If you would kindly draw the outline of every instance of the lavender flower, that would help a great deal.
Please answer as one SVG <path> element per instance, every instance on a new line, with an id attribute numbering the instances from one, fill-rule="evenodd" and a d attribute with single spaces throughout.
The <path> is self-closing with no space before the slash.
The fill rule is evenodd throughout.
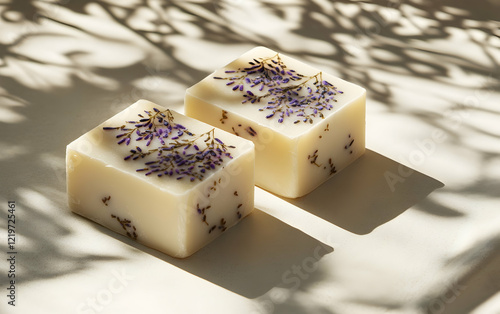
<path id="1" fill-rule="evenodd" d="M 205 173 L 213 170 L 222 165 L 226 159 L 233 159 L 228 150 L 236 147 L 225 145 L 223 141 L 214 136 L 214 129 L 197 136 L 181 125 L 174 122 L 174 117 L 168 109 L 163 112 L 154 107 L 153 112 L 145 111 L 146 117 L 139 113 L 140 121 L 126 121 L 126 125 L 118 127 L 102 127 L 106 131 L 119 131 L 124 133 L 116 135 L 118 145 L 124 144 L 128 146 L 132 142 L 136 143 L 146 141 L 147 150 L 143 149 L 136 145 L 135 149 L 129 150 L 130 154 L 124 157 L 126 161 L 146 158 L 147 161 L 143 163 L 144 167 L 136 170 L 140 172 L 144 172 L 147 177 L 154 174 L 160 177 L 166 176 L 171 177 L 175 176 L 178 181 L 186 177 L 191 181 L 203 180 Z M 205 147 L 201 147 L 197 142 L 202 139 Z"/>
<path id="2" fill-rule="evenodd" d="M 226 86 L 231 86 L 233 91 L 242 93 L 242 103 L 260 103 L 263 99 L 267 100 L 267 105 L 261 107 L 258 111 L 272 111 L 266 114 L 266 119 L 277 118 L 279 123 L 290 117 L 301 117 L 301 119 L 295 119 L 294 123 L 305 122 L 313 123 L 315 117 L 324 118 L 323 110 L 331 110 L 333 107 L 332 103 L 337 102 L 335 95 L 344 94 L 329 82 L 323 79 L 321 72 L 311 76 L 306 76 L 298 73 L 284 64 L 278 53 L 274 57 L 254 59 L 248 63 L 248 67 L 224 71 L 232 76 L 222 77 L 214 77 L 214 79 L 227 80 Z M 250 89 L 255 89 L 261 92 L 265 90 L 265 94 L 258 96 Z"/>

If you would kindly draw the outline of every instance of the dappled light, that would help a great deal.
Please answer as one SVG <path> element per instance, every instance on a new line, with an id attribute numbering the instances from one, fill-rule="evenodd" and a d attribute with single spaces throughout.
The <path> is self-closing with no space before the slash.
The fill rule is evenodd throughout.
<path id="1" fill-rule="evenodd" d="M 498 284 L 473 294 L 489 276 L 500 282 L 500 276 L 491 265 L 498 260 L 500 249 L 500 222 L 490 218 L 499 207 L 500 149 L 500 2 L 495 0 L 466 1 L 392 0 L 357 1 L 297 0 L 225 0 L 167 1 L 145 0 L 5 0 L 0 2 L 0 163 L 2 179 L 2 205 L 14 199 L 18 207 L 19 265 L 23 283 L 35 290 L 49 280 L 62 280 L 66 276 L 82 276 L 102 267 L 109 276 L 112 265 L 125 265 L 132 274 L 136 262 L 143 267 L 150 262 L 153 268 L 182 281 L 185 271 L 190 277 L 180 291 L 192 289 L 199 277 L 224 289 L 213 294 L 221 298 L 229 289 L 233 305 L 239 302 L 260 313 L 343 313 L 346 309 L 366 313 L 436 313 L 442 304 L 444 313 L 464 313 L 474 310 L 498 291 Z M 266 257 L 261 279 L 258 270 L 244 271 L 252 265 L 212 255 L 207 249 L 200 254 L 204 260 L 177 261 L 112 234 L 69 212 L 66 198 L 65 145 L 142 97 L 182 112 L 185 89 L 254 46 L 267 46 L 367 89 L 367 154 L 358 163 L 338 176 L 344 181 L 329 181 L 309 196 L 295 200 L 284 200 L 261 191 L 264 200 L 256 201 L 256 208 L 268 213 L 251 218 L 254 225 L 262 222 L 286 233 L 268 244 L 263 233 L 241 254 L 278 252 Z M 320 245 L 330 248 L 307 277 L 291 288 L 282 275 L 304 260 Z M 158 279 L 139 279 L 137 283 L 177 291 Z M 219 255 L 236 245 L 228 237 L 213 247 Z M 255 232 L 248 225 L 232 231 L 244 242 Z M 214 269 L 204 269 L 205 258 L 213 266 L 234 267 L 224 276 Z M 393 259 L 388 257 L 411 247 L 420 251 Z M 452 291 L 460 291 L 456 296 L 457 303 L 447 303 L 444 297 Z M 313 222 L 321 226 L 329 236 L 317 235 Z M 81 301 L 93 293 L 80 287 Z M 287 239 L 286 234 L 301 243 L 297 248 Z M 7 223 L 2 216 L 0 231 L 6 233 Z M 252 288 L 237 281 L 242 278 L 253 284 Z M 290 262 L 279 260 L 280 253 L 291 258 Z M 8 252 L 7 242 L 1 242 L 0 250 Z M 67 304 L 72 312 L 82 304 Z M 267 204 L 283 204 L 276 210 Z M 429 234 L 436 234 L 440 239 L 431 239 Z M 145 275 L 143 268 L 135 276 Z M 360 195 L 352 196 L 357 187 Z"/>

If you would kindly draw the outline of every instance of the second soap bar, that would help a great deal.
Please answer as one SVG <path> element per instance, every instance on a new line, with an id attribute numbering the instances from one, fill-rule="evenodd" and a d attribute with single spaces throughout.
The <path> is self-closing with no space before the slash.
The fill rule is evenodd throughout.
<path id="1" fill-rule="evenodd" d="M 187 90 L 185 98 L 185 114 L 242 137 L 254 141 L 256 153 L 256 171 L 255 180 L 257 185 L 279 195 L 292 198 L 300 197 L 310 192 L 322 183 L 361 156 L 365 150 L 365 104 L 366 92 L 364 88 L 323 72 L 294 59 L 263 47 L 256 47 L 207 77 Z"/>

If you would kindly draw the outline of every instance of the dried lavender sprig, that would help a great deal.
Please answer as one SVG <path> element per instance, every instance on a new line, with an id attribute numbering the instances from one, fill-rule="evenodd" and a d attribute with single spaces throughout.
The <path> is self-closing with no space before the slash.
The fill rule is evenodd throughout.
<path id="1" fill-rule="evenodd" d="M 271 113 L 266 114 L 266 118 L 277 118 L 279 123 L 292 116 L 300 118 L 293 123 L 306 122 L 313 123 L 313 118 L 317 117 L 324 118 L 322 110 L 330 110 L 334 107 L 330 102 L 336 102 L 335 96 L 343 93 L 327 81 L 322 79 L 322 71 L 312 76 L 306 76 L 286 67 L 278 53 L 275 56 L 258 60 L 254 59 L 249 62 L 250 66 L 242 69 L 226 71 L 226 73 L 231 73 L 231 77 L 213 77 L 217 79 L 230 80 L 226 85 L 231 86 L 233 91 L 237 91 L 244 92 L 242 103 L 257 103 L 264 99 L 268 100 L 267 105 L 259 109 L 259 111 L 271 110 Z M 258 96 L 249 89 L 258 88 L 259 92 L 263 91 L 266 87 L 266 94 Z M 314 89 L 306 84 L 314 79 L 313 85 Z M 307 94 L 300 93 L 306 87 Z M 235 73 L 244 73 L 237 77 Z"/>
<path id="2" fill-rule="evenodd" d="M 146 176 L 155 173 L 159 176 L 176 176 L 178 180 L 189 176 L 191 181 L 197 179 L 201 180 L 206 172 L 214 169 L 223 164 L 225 158 L 233 158 L 227 149 L 236 147 L 226 145 L 219 139 L 214 136 L 214 129 L 213 129 L 195 138 L 188 141 L 175 141 L 168 146 L 164 146 L 156 150 L 158 152 L 156 160 L 146 163 L 146 167 L 137 171 L 147 171 Z M 204 141 L 205 147 L 201 150 L 195 142 L 206 136 Z M 195 153 L 186 153 L 186 149 L 193 146 Z"/>
<path id="3" fill-rule="evenodd" d="M 150 111 L 145 111 L 147 118 L 139 113 L 140 121 L 127 121 L 126 124 L 134 124 L 134 129 L 125 125 L 118 127 L 104 127 L 103 129 L 109 131 L 113 130 L 126 131 L 115 136 L 120 139 L 117 144 L 125 143 L 129 146 L 133 134 L 137 135 L 133 141 L 137 142 L 147 140 L 146 146 L 149 146 L 155 137 L 161 144 L 154 148 L 142 149 L 138 146 L 130 150 L 130 154 L 124 157 L 124 160 L 136 160 L 155 155 L 155 160 L 150 160 L 144 163 L 144 167 L 136 170 L 140 172 L 145 172 L 145 175 L 157 174 L 157 176 L 175 176 L 179 180 L 185 177 L 189 177 L 191 181 L 203 179 L 205 173 L 214 169 L 223 164 L 226 158 L 233 158 L 227 149 L 236 147 L 224 144 L 220 139 L 216 138 L 213 129 L 198 136 L 192 133 L 183 126 L 174 122 L 174 117 L 168 109 L 162 112 L 155 108 L 154 113 Z M 195 142 L 201 138 L 206 146 L 201 149 Z M 188 151 L 192 146 L 194 153 Z M 192 138 L 183 138 L 184 134 Z"/>

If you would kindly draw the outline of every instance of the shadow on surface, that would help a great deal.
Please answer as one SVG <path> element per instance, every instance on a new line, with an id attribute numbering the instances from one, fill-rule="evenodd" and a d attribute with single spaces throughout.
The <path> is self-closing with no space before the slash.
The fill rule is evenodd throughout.
<path id="1" fill-rule="evenodd" d="M 498 238 L 496 247 L 492 252 L 483 252 L 487 257 L 474 257 L 482 260 L 478 263 L 471 267 L 471 271 L 460 277 L 442 283 L 442 288 L 440 293 L 425 296 L 420 303 L 420 307 L 422 313 L 431 314 L 435 313 L 452 314 L 464 314 L 471 313 L 480 307 L 488 300 L 500 292 L 500 255 L 498 252 Z M 467 264 L 471 262 L 466 259 L 470 258 L 481 250 L 487 251 L 485 246 L 479 245 L 474 249 L 450 263 L 457 263 Z M 497 312 L 486 312 L 496 309 L 490 308 L 486 309 L 482 308 L 478 313 L 499 313 Z"/>
<path id="2" fill-rule="evenodd" d="M 119 235 L 95 223 L 96 228 L 113 237 L 190 273 L 247 298 L 257 298 L 276 286 L 285 287 L 293 282 L 289 276 L 293 265 L 301 265 L 306 261 L 313 259 L 317 261 L 327 254 L 333 252 L 333 248 L 257 209 L 240 223 L 230 229 L 224 234 L 191 256 L 185 259 L 174 258 L 140 244 L 124 236 Z"/>
<path id="3" fill-rule="evenodd" d="M 498 59 L 490 51 L 497 51 L 498 1 L 396 1 L 376 0 L 371 2 L 331 1 L 296 1 L 297 5 L 264 2 L 255 10 L 242 11 L 263 16 L 265 34 L 255 32 L 255 23 L 233 27 L 231 22 L 246 16 L 225 12 L 221 6 L 238 7 L 238 1 L 166 2 L 154 7 L 155 2 L 135 1 L 128 3 L 112 1 L 58 1 L 66 5 L 55 7 L 40 6 L 48 1 L 15 1 L 1 2 L 2 39 L 13 35 L 13 39 L 0 42 L 0 98 L 2 147 L 10 148 L 13 158 L 5 159 L 6 150 L 2 149 L 1 169 L 3 178 L 2 193 L 6 198 L 18 200 L 21 214 L 20 235 L 25 243 L 19 265 L 24 271 L 23 282 L 51 279 L 92 268 L 103 261 L 120 260 L 123 256 L 98 256 L 84 252 L 74 255 L 66 250 L 64 241 L 72 235 L 70 226 L 60 218 L 67 208 L 64 197 L 64 161 L 49 165 L 41 161 L 40 152 L 48 152 L 50 157 L 64 158 L 64 145 L 108 116 L 141 97 L 167 104 L 169 93 L 176 102 L 182 100 L 183 90 L 208 74 L 208 70 L 191 64 L 182 47 L 210 43 L 211 52 L 237 46 L 262 45 L 324 65 L 328 65 L 344 78 L 366 87 L 372 99 L 384 104 L 388 110 L 415 116 L 421 111 L 411 110 L 395 101 L 391 92 L 399 88 L 378 75 L 375 71 L 423 78 L 443 86 L 462 86 L 464 81 L 456 80 L 456 71 L 471 74 L 470 83 L 478 76 L 492 78 L 482 89 L 499 90 Z M 184 270 L 234 292 L 250 298 L 263 294 L 272 287 L 285 285 L 282 276 L 290 267 L 312 256 L 317 247 L 327 247 L 319 241 L 257 210 L 241 224 L 187 260 L 178 260 L 147 248 L 103 228 L 99 230 Z M 402 165 L 371 150 L 353 167 L 346 169 L 307 196 L 290 202 L 350 232 L 362 235 L 395 218 L 413 205 L 431 214 L 442 217 L 454 217 L 462 214 L 433 201 L 428 195 L 444 184 L 416 171 L 407 177 L 399 175 Z M 480 280 L 467 282 L 467 290 L 445 312 L 459 313 L 458 307 L 470 308 L 489 298 L 498 285 L 482 295 L 477 287 L 492 283 L 487 275 Z M 483 180 L 482 186 L 472 181 L 456 192 L 495 196 L 496 181 Z M 447 120 L 437 115 L 425 119 L 431 126 L 447 130 L 455 145 L 470 147 L 462 138 L 468 133 L 445 129 Z M 47 206 L 28 206 L 19 193 L 17 186 L 55 201 Z M 111 43 L 119 52 L 115 57 L 123 60 L 121 65 L 100 63 L 100 46 Z M 444 50 L 461 28 L 465 28 L 462 49 Z M 302 310 L 288 304 L 275 313 L 309 312 L 331 313 L 329 309 Z M 331 52 L 303 43 L 312 37 L 332 48 Z M 286 28 L 277 36 L 267 36 L 275 21 Z M 402 177 L 403 181 L 394 181 L 392 193 L 385 173 Z M 497 157 L 481 150 L 484 165 Z M 498 262 L 498 257 L 478 266 L 490 269 Z M 96 24 L 112 27 L 113 32 L 97 30 Z M 472 109 L 498 115 L 497 111 L 479 107 Z M 442 95 L 452 106 L 455 100 L 449 95 Z M 137 46 L 145 53 L 134 59 Z M 294 21 L 292 12 L 299 12 L 300 18 Z M 347 198 L 353 191 L 357 192 L 357 198 Z M 179 86 L 165 91 L 173 82 Z M 161 63 L 150 56 L 162 56 Z M 207 51 L 200 49 L 197 54 L 206 55 Z M 496 134 L 484 134 L 493 139 Z M 0 248 L 7 251 L 4 242 Z"/>
<path id="4" fill-rule="evenodd" d="M 445 302 L 444 314 L 451 314 L 470 313 L 475 309 L 479 307 L 487 300 L 500 292 L 500 256 L 497 245 L 496 252 L 482 261 L 479 265 L 475 267 L 473 271 L 463 278 L 455 285 L 451 285 L 447 291 L 436 299 L 438 306 Z M 436 304 L 430 303 L 428 308 L 428 313 L 434 313 Z"/>
<path id="5" fill-rule="evenodd" d="M 365 154 L 351 166 L 346 168 L 309 194 L 297 199 L 286 199 L 291 203 L 340 227 L 353 233 L 361 235 L 369 233 L 379 226 L 395 218 L 412 206 L 424 200 L 433 191 L 444 186 L 441 182 L 416 171 L 368 149 Z M 443 209 L 432 213 L 438 215 L 452 216 L 460 214 L 450 209 Z"/>

